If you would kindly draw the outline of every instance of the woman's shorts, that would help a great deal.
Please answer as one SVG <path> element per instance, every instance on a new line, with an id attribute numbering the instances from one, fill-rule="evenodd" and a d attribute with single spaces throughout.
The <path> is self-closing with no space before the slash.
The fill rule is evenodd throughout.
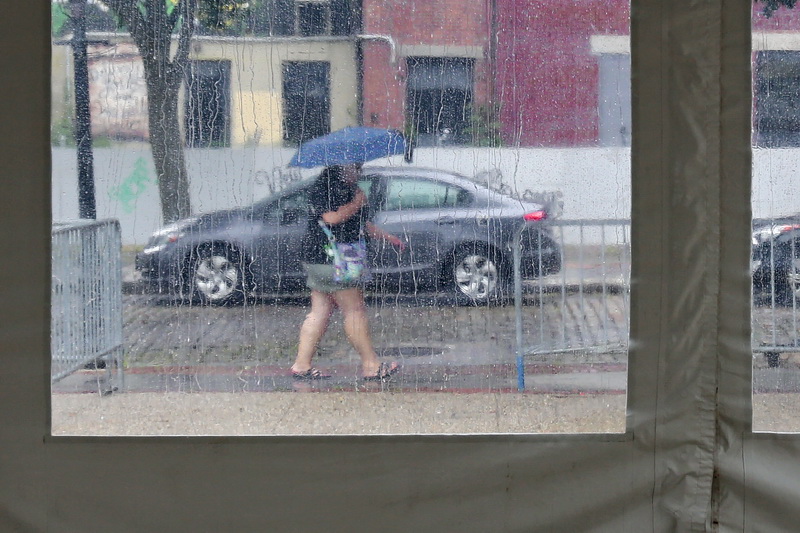
<path id="1" fill-rule="evenodd" d="M 364 283 L 360 280 L 347 282 L 335 281 L 334 276 L 335 270 L 333 264 L 311 264 L 305 263 L 303 264 L 307 277 L 306 284 L 310 289 L 319 291 L 325 293 L 331 293 L 352 288 L 361 288 Z"/>

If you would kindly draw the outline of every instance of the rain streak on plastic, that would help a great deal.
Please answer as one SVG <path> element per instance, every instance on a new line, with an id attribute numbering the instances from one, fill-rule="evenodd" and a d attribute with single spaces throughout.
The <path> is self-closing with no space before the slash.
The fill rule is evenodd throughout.
<path id="1" fill-rule="evenodd" d="M 583 2 L 464 1 L 460 3 L 365 1 L 308 2 L 272 1 L 199 3 L 197 13 L 188 13 L 186 2 L 165 2 L 163 14 L 139 12 L 165 50 L 176 34 L 174 55 L 143 64 L 135 36 L 115 26 L 140 27 L 96 2 L 86 6 L 88 91 L 78 91 L 80 72 L 73 65 L 75 18 L 70 18 L 70 4 L 53 4 L 53 221 L 67 224 L 79 217 L 78 156 L 73 131 L 76 102 L 89 99 L 92 173 L 98 219 L 119 222 L 121 246 L 98 249 L 91 261 L 122 266 L 112 294 L 89 294 L 66 309 L 52 307 L 59 321 L 79 319 L 103 297 L 121 301 L 122 354 L 97 362 L 88 352 L 52 385 L 52 428 L 59 435 L 255 435 L 624 432 L 629 324 L 631 104 L 628 1 L 585 7 Z M 370 281 L 329 292 L 306 287 L 307 264 L 321 265 L 318 219 L 324 220 L 337 240 L 365 238 Z M 795 307 L 776 303 L 759 308 L 766 319 L 786 329 Z M 768 360 L 786 364 L 785 339 L 778 333 L 769 336 Z M 772 168 L 793 168 L 789 153 L 763 148 Z M 792 59 L 766 53 L 756 57 L 771 72 Z M 357 165 L 357 173 L 330 168 L 325 190 L 313 187 L 328 165 Z M 115 401 L 89 408 L 93 396 L 83 392 L 113 394 Z M 54 355 L 71 341 L 53 330 Z M 159 106 L 158 121 L 148 121 L 148 105 Z M 341 229 L 356 216 L 355 233 Z M 790 214 L 769 208 L 762 215 Z M 144 83 L 155 72 L 160 83 Z"/>

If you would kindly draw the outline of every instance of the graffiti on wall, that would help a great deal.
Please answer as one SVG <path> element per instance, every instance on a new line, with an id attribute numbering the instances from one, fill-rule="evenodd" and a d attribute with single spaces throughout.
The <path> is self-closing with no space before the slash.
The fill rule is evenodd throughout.
<path id="1" fill-rule="evenodd" d="M 155 182 L 149 175 L 146 162 L 143 157 L 139 157 L 134 164 L 133 172 L 117 186 L 110 189 L 109 194 L 112 200 L 116 200 L 120 205 L 125 213 L 132 213 L 135 209 L 136 200 L 146 191 L 149 185 Z"/>
<path id="2" fill-rule="evenodd" d="M 92 136 L 129 140 L 148 140 L 148 130 L 146 88 L 143 65 L 134 46 L 129 44 L 117 44 L 112 47 L 104 46 L 95 46 L 91 48 L 89 68 Z"/>

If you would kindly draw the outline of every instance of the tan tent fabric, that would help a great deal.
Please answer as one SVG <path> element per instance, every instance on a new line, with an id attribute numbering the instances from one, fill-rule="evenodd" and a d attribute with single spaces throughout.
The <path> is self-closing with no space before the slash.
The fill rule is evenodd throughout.
<path id="1" fill-rule="evenodd" d="M 628 430 L 625 435 L 278 438 L 182 438 L 116 439 L 48 437 L 49 146 L 48 99 L 49 8 L 46 2 L 9 2 L 3 6 L 8 23 L 1 37 L 0 124 L 4 175 L 0 187 L 3 209 L 2 359 L 0 403 L 0 531 L 192 531 L 713 531 L 765 531 L 793 531 L 800 520 L 799 439 L 783 435 L 753 435 L 750 431 L 749 281 L 748 276 L 750 189 L 750 3 L 728 0 L 686 1 L 633 0 L 632 33 L 634 116 L 633 165 L 633 270 Z"/>

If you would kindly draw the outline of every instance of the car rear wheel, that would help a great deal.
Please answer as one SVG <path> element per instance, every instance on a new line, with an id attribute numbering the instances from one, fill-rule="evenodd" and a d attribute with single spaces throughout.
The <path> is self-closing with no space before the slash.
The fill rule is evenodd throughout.
<path id="1" fill-rule="evenodd" d="M 782 299 L 786 305 L 792 305 L 796 302 L 800 305 L 800 259 L 794 259 L 789 267 L 786 269 L 783 287 L 784 294 Z"/>
<path id="2" fill-rule="evenodd" d="M 238 253 L 230 246 L 217 245 L 198 248 L 190 264 L 189 278 L 193 292 L 202 303 L 214 305 L 228 305 L 241 303 L 244 299 L 244 270 Z"/>
<path id="3" fill-rule="evenodd" d="M 474 303 L 478 304 L 491 302 L 505 294 L 508 284 L 508 277 L 506 269 L 502 261 L 485 246 L 480 245 L 461 249 L 455 255 L 450 270 L 452 284 L 457 293 L 467 297 Z"/>

